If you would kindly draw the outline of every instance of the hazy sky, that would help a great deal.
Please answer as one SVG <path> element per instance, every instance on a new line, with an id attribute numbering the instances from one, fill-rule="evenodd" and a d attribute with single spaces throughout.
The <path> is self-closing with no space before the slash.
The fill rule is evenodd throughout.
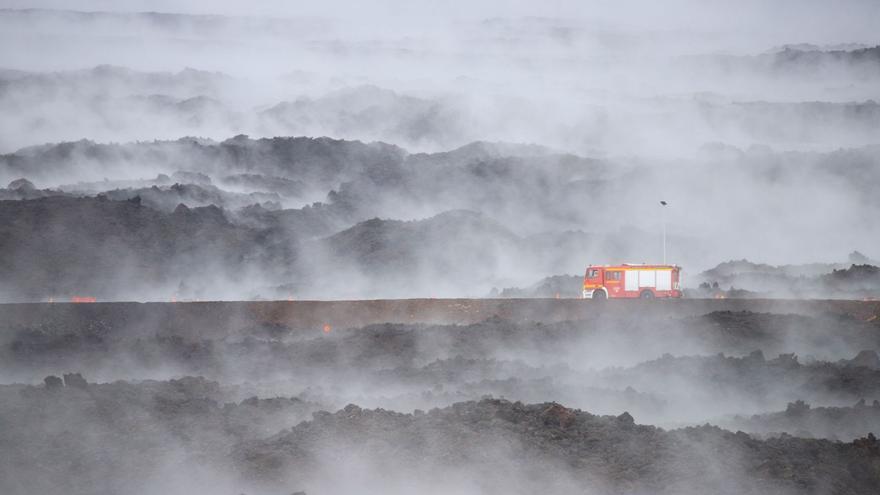
<path id="1" fill-rule="evenodd" d="M 716 0 L 696 1 L 689 0 L 651 1 L 595 1 L 549 0 L 538 2 L 524 0 L 506 1 L 458 1 L 438 2 L 423 0 L 386 0 L 366 2 L 351 2 L 340 0 L 327 0 L 320 2 L 288 1 L 277 0 L 252 2 L 147 0 L 125 1 L 97 0 L 0 0 L 0 8 L 46 8 L 100 11 L 145 11 L 293 17 L 298 16 L 321 16 L 350 19 L 360 28 L 368 27 L 360 25 L 366 18 L 377 32 L 384 32 L 386 25 L 401 22 L 425 26 L 442 19 L 472 20 L 482 18 L 531 16 L 556 17 L 599 23 L 620 28 L 701 31 L 735 35 L 725 41 L 731 48 L 752 46 L 753 42 L 790 43 L 798 42 L 835 43 L 843 41 L 869 43 L 877 41 L 877 25 L 880 18 L 880 2 L 865 0 L 822 1 L 818 0 L 782 0 L 769 2 L 757 0 L 723 1 Z"/>

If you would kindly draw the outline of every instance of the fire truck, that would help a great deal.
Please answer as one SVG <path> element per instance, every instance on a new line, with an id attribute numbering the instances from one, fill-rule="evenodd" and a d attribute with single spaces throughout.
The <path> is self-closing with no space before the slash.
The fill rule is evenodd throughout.
<path id="1" fill-rule="evenodd" d="M 681 283 L 681 267 L 674 265 L 623 264 L 621 265 L 592 265 L 587 268 L 583 284 L 583 299 L 629 298 L 640 298 L 644 299 L 663 298 L 682 298 Z"/>

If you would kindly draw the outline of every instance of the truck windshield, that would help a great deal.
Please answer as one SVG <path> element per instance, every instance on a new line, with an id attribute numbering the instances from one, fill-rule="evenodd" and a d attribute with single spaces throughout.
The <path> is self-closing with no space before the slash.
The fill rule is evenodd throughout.
<path id="1" fill-rule="evenodd" d="M 588 269 L 587 272 L 587 278 L 591 279 L 596 278 L 597 278 L 598 274 L 598 269 Z"/>

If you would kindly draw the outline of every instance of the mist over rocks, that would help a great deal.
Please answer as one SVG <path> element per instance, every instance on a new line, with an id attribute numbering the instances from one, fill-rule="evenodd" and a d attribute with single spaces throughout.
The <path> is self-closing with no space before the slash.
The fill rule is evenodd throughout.
<path id="1" fill-rule="evenodd" d="M 2 160 L 4 173 L 20 172 L 28 175 L 32 180 L 70 182 L 86 179 L 101 180 L 108 175 L 118 178 L 127 178 L 136 173 L 143 173 L 142 164 L 149 164 L 149 173 L 173 174 L 178 171 L 201 173 L 211 176 L 226 175 L 233 172 L 273 174 L 279 177 L 305 181 L 309 185 L 325 186 L 348 180 L 357 172 L 388 163 L 400 163 L 404 151 L 394 146 L 380 143 L 366 144 L 354 141 L 333 140 L 328 138 L 286 137 L 252 140 L 242 134 L 220 142 L 191 138 L 183 138 L 173 141 L 142 142 L 126 144 L 101 144 L 86 140 L 26 148 L 12 154 L 4 155 Z"/>
<path id="2" fill-rule="evenodd" d="M 246 193 L 231 193 L 210 185 L 184 184 L 176 183 L 166 188 L 161 188 L 154 186 L 147 189 L 121 189 L 106 191 L 99 193 L 109 199 L 119 201 L 140 198 L 141 202 L 153 209 L 160 211 L 172 211 L 179 205 L 183 204 L 188 207 L 205 207 L 212 206 L 228 210 L 234 210 L 254 205 L 270 209 L 280 209 L 282 198 L 279 194 L 258 192 Z"/>
<path id="3" fill-rule="evenodd" d="M 325 0 L 317 3 L 136 0 L 5 0 L 0 15 L 0 489 L 2 495 L 376 493 L 874 494 L 880 484 L 880 222 L 880 73 L 879 4 L 865 0 L 696 2 L 468 2 Z M 582 300 L 585 266 L 659 263 L 679 265 L 682 298 Z"/>
<path id="4" fill-rule="evenodd" d="M 447 18 L 429 28 L 398 14 L 396 30 L 373 33 L 374 39 L 360 38 L 373 24 L 322 17 L 205 16 L 180 13 L 29 10 L 3 9 L 0 19 L 13 41 L 31 41 L 32 57 L 4 52 L 5 70 L 0 71 L 0 107 L 21 117 L 1 124 L 0 151 L 9 152 L 21 146 L 80 139 L 119 142 L 197 135 L 219 140 L 236 133 L 258 136 L 305 135 L 389 142 L 420 151 L 440 151 L 478 140 L 538 143 L 578 154 L 616 154 L 621 150 L 640 150 L 649 155 L 677 158 L 708 142 L 725 142 L 744 147 L 757 143 L 788 149 L 831 151 L 839 146 L 858 147 L 875 143 L 878 64 L 876 38 L 867 43 L 792 44 L 766 54 L 769 44 L 756 46 L 750 40 L 693 32 L 642 30 L 622 25 L 604 26 L 548 16 L 478 18 L 451 22 Z M 118 38 L 115 50 L 102 41 L 108 31 Z M 770 38 L 779 43 L 778 25 L 772 26 Z M 247 64 L 229 64 L 228 59 L 248 60 Z M 586 83 L 582 70 L 593 75 Z M 136 25 L 139 41 L 131 39 Z M 215 54 L 221 45 L 225 56 Z"/>
<path id="5" fill-rule="evenodd" d="M 451 98 L 443 100 L 426 99 L 401 94 L 372 85 L 364 85 L 334 91 L 316 99 L 302 98 L 292 102 L 282 102 L 260 112 L 261 127 L 275 133 L 296 134 L 306 132 L 314 134 L 337 136 L 359 136 L 366 140 L 390 140 L 421 148 L 425 146 L 448 145 L 465 142 L 477 133 L 472 129 L 466 129 L 468 113 L 463 104 Z"/>
<path id="6" fill-rule="evenodd" d="M 548 323 L 494 317 L 469 325 L 403 323 L 323 330 L 318 326 L 275 322 L 277 310 L 249 311 L 223 303 L 179 303 L 157 313 L 154 305 L 55 305 L 57 310 L 21 317 L 19 304 L 0 307 L 11 316 L 0 323 L 0 375 L 13 377 L 14 385 L 0 385 L 0 420 L 14 428 L 0 430 L 0 442 L 16 448 L 0 462 L 1 482 L 13 492 L 88 493 L 133 482 L 179 490 L 208 480 L 239 491 L 342 489 L 333 473 L 344 469 L 372 490 L 400 483 L 511 489 L 509 472 L 531 473 L 517 485 L 567 493 L 582 487 L 613 492 L 629 487 L 678 493 L 689 490 L 819 493 L 828 479 L 849 491 L 870 493 L 876 483 L 873 401 L 877 400 L 877 324 L 837 313 L 853 305 L 814 305 L 813 315 L 724 312 L 662 318 L 659 313 L 610 308 L 585 320 Z M 439 308 L 415 306 L 407 314 L 417 322 Z M 182 312 L 226 313 L 218 319 L 178 318 Z M 387 301 L 376 301 L 365 313 L 388 309 Z M 57 461 L 45 468 L 35 461 L 46 457 Z"/>
<path id="7" fill-rule="evenodd" d="M 499 293 L 495 288 L 490 295 L 497 295 L 500 297 L 512 297 L 516 298 L 531 297 L 541 297 L 545 298 L 556 297 L 577 297 L 582 290 L 584 277 L 579 275 L 556 275 L 542 279 L 529 287 L 523 288 L 511 287 L 502 289 Z"/>
<path id="8" fill-rule="evenodd" d="M 855 250 L 849 256 L 847 262 L 775 266 L 743 260 L 734 260 L 721 263 L 715 267 L 698 274 L 695 280 L 700 282 L 698 289 L 704 296 L 723 295 L 725 286 L 731 291 L 739 290 L 752 291 L 757 295 L 784 296 L 827 298 L 875 298 L 880 292 L 880 271 L 876 266 L 879 262 L 871 260 Z"/>
<path id="9" fill-rule="evenodd" d="M 758 441 L 740 432 L 736 434 L 708 426 L 669 431 L 635 424 L 629 414 L 601 417 L 549 403 L 526 405 L 500 400 L 482 400 L 411 415 L 379 410 L 364 410 L 352 404 L 334 414 L 320 414 L 277 437 L 244 445 L 236 454 L 250 476 L 269 477 L 287 472 L 291 485 L 309 483 L 310 473 L 323 469 L 325 443 L 336 445 L 339 453 L 333 456 L 339 469 L 364 463 L 377 469 L 392 463 L 411 473 L 432 478 L 431 472 L 439 469 L 454 474 L 460 470 L 477 471 L 483 489 L 512 489 L 508 473 L 513 472 L 519 489 L 550 486 L 563 492 L 584 484 L 601 493 L 622 490 L 652 490 L 662 493 L 696 493 L 707 490 L 725 493 L 819 492 L 829 483 L 860 494 L 874 476 L 871 466 L 877 454 L 876 440 L 872 437 L 848 444 L 789 438 Z M 694 446 L 699 443 L 711 445 L 714 451 L 736 461 L 719 470 L 715 466 L 717 459 Z M 486 451 L 507 452 L 505 456 L 486 457 Z M 805 447 L 813 453 L 804 456 Z"/>
<path id="10" fill-rule="evenodd" d="M 236 399 L 234 393 L 200 377 L 186 377 L 163 381 L 96 383 L 74 382 L 66 373 L 64 383 L 57 377 L 47 377 L 45 387 L 0 385 L 0 412 L 5 426 L 0 432 L 0 438 L 6 453 L 0 465 L 0 487 L 6 493 L 42 492 L 47 493 L 90 493 L 127 490 L 134 486 L 159 486 L 162 476 L 169 476 L 169 489 L 179 489 L 185 474 L 170 458 L 176 458 L 178 463 L 199 459 L 205 474 L 211 472 L 215 480 L 225 480 L 222 471 L 229 449 L 244 439 L 259 438 L 284 429 L 287 422 L 307 417 L 322 406 L 291 397 Z"/>
<path id="11" fill-rule="evenodd" d="M 623 198 L 653 193 L 659 181 L 672 196 L 680 188 L 684 203 L 674 212 L 676 226 L 667 238 L 678 263 L 691 270 L 715 264 L 725 251 L 768 257 L 767 239 L 773 241 L 772 253 L 794 253 L 795 259 L 816 259 L 811 253 L 835 248 L 843 252 L 867 245 L 877 229 L 869 213 L 880 208 L 872 193 L 877 152 L 873 147 L 828 154 L 789 154 L 755 149 L 731 154 L 728 148 L 706 149 L 707 159 L 718 159 L 709 171 L 701 162 L 685 163 L 660 175 L 640 161 L 586 158 L 536 146 L 478 142 L 442 153 L 412 153 L 393 145 L 306 137 L 261 139 L 238 136 L 219 142 L 190 139 L 122 144 L 100 144 L 84 141 L 29 148 L 0 157 L 0 176 L 25 177 L 34 184 L 57 183 L 48 189 L 9 188 L 0 192 L 7 199 L 32 199 L 50 196 L 105 197 L 111 200 L 135 200 L 155 211 L 172 212 L 179 206 L 224 208 L 223 216 L 237 228 L 248 232 L 255 245 L 232 248 L 268 277 L 238 285 L 237 298 L 286 297 L 292 288 L 296 297 L 385 297 L 489 294 L 492 288 L 521 287 L 564 269 L 579 274 L 585 264 L 654 260 L 661 242 L 656 213 Z M 710 271 L 693 278 L 692 288 L 704 282 L 766 295 L 800 294 L 815 297 L 871 297 L 877 290 L 870 277 L 847 277 L 841 273 L 821 279 L 803 280 L 789 276 L 817 276 L 846 266 L 827 262 L 807 269 L 744 267 L 736 277 Z M 784 236 L 731 238 L 731 225 L 750 231 L 761 227 L 750 219 L 752 208 L 769 208 L 784 199 L 780 213 L 793 218 Z M 811 209 L 825 205 L 822 215 L 802 223 L 803 209 L 791 200 L 807 192 L 814 193 Z M 815 243 L 814 230 L 852 221 L 861 227 L 844 236 L 824 236 Z M 755 186 L 768 192 L 747 204 L 737 204 L 739 195 Z M 227 298 L 232 293 L 226 291 L 181 293 L 185 298 Z M 572 297 L 580 293 L 573 278 L 569 289 L 557 288 L 541 295 Z M 216 261 L 220 277 L 237 279 L 234 262 L 226 274 L 225 262 Z M 704 176 L 711 187 L 694 190 L 687 185 Z M 209 286 L 214 282 L 187 279 L 187 287 Z M 690 206 L 701 197 L 713 199 L 696 211 Z M 132 289 L 125 297 L 144 300 L 145 292 Z M 302 264 L 293 262 L 301 248 L 309 251 Z M 401 264 L 390 263 L 393 249 L 399 250 Z M 86 176 L 94 180 L 71 182 L 70 178 Z M 259 260 L 283 269 L 265 269 Z M 410 278 L 403 272 L 420 265 Z M 718 176 L 724 177 L 728 187 L 722 188 Z M 473 211 L 469 217 L 454 211 Z M 814 179 L 805 181 L 806 169 Z"/>
<path id="12" fill-rule="evenodd" d="M 871 467 L 878 452 L 873 434 L 846 443 L 781 435 L 764 439 L 707 425 L 668 430 L 642 424 L 629 413 L 601 416 L 553 403 L 526 404 L 499 399 L 481 399 L 408 414 L 349 405 L 327 411 L 319 404 L 295 397 L 234 399 L 237 390 L 197 377 L 170 380 L 71 385 L 50 386 L 0 386 L 3 399 L 0 414 L 15 427 L 2 430 L 3 444 L 16 446 L 0 465 L 0 470 L 16 477 L 3 476 L 2 486 L 8 490 L 39 489 L 51 494 L 62 481 L 75 493 L 146 483 L 156 486 L 157 477 L 170 477 L 174 489 L 204 477 L 237 489 L 277 489 L 287 487 L 333 488 L 352 479 L 326 478 L 326 469 L 348 471 L 370 487 L 420 478 L 439 482 L 438 473 L 447 473 L 446 486 L 476 484 L 485 489 L 510 487 L 510 472 L 530 474 L 517 480 L 521 487 L 545 487 L 566 493 L 578 486 L 588 486 L 603 493 L 635 488 L 679 493 L 713 489 L 725 493 L 740 493 L 745 489 L 755 493 L 819 493 L 829 481 L 851 493 L 869 493 L 876 476 Z M 181 469 L 164 461 L 170 456 L 189 462 L 198 458 L 200 470 L 183 479 Z M 39 469 L 34 461 L 51 454 L 58 462 Z M 27 414 L 38 403 L 53 412 L 37 416 Z M 396 482 L 381 473 L 392 464 L 398 473 Z M 103 442 L 98 448 L 81 448 L 97 439 Z M 77 468 L 68 468 L 66 460 L 75 458 Z M 113 410 L 112 419 L 99 414 Z M 726 469 L 713 468 L 725 460 Z"/>
<path id="13" fill-rule="evenodd" d="M 483 295 L 507 281 L 526 278 L 555 262 L 575 258 L 579 246 L 601 255 L 624 243 L 625 233 L 598 235 L 567 233 L 522 237 L 489 215 L 467 210 L 447 211 L 423 220 L 407 221 L 373 218 L 345 228 L 358 215 L 349 201 L 335 197 L 330 202 L 297 209 L 282 209 L 271 201 L 279 196 L 262 193 L 227 193 L 213 186 L 175 185 L 161 188 L 109 190 L 94 197 L 73 198 L 69 192 L 43 190 L 33 199 L 0 202 L 0 217 L 20 220 L 6 224 L 0 249 L 6 254 L 4 299 L 12 301 L 63 299 L 82 292 L 106 300 L 187 298 L 276 297 L 318 295 L 342 297 L 384 294 L 388 296 L 462 294 Z M 864 297 L 878 294 L 878 280 L 869 264 L 838 270 L 831 264 L 808 268 L 812 273 L 833 272 L 808 278 L 770 268 L 726 275 L 711 270 L 697 278 L 720 284 L 721 289 L 704 290 L 711 297 L 731 287 L 754 290 L 777 296 L 796 294 L 827 298 Z M 501 297 L 579 297 L 582 275 L 544 280 L 528 290 L 504 289 Z M 215 203 L 241 204 L 265 199 L 262 205 L 229 210 L 217 208 Z M 211 277 L 204 267 L 214 267 Z"/>
<path id="14" fill-rule="evenodd" d="M 855 264 L 851 261 L 871 261 L 861 256 L 851 256 L 849 263 L 820 263 L 774 266 L 741 260 L 724 262 L 693 277 L 693 285 L 684 290 L 689 297 L 738 298 L 795 297 L 804 297 L 834 299 L 870 299 L 880 296 L 880 272 L 875 264 Z M 542 279 L 527 287 L 509 287 L 490 291 L 489 296 L 524 298 L 578 297 L 582 289 L 584 275 L 554 275 Z"/>
<path id="15" fill-rule="evenodd" d="M 553 323 L 519 322 L 495 318 L 468 325 L 382 324 L 350 329 L 336 328 L 325 334 L 318 328 L 278 325 L 261 325 L 234 312 L 215 324 L 192 318 L 178 320 L 149 311 L 137 318 L 141 325 L 128 321 L 134 314 L 111 305 L 105 311 L 72 310 L 80 319 L 53 317 L 38 321 L 31 319 L 7 328 L 2 340 L 3 374 L 40 379 L 60 367 L 78 367 L 86 377 L 166 373 L 199 375 L 222 381 L 235 379 L 258 384 L 269 377 L 305 388 L 327 387 L 320 402 L 343 406 L 352 401 L 399 405 L 405 409 L 477 399 L 486 394 L 537 402 L 558 398 L 573 406 L 609 414 L 617 405 L 647 420 L 664 422 L 693 415 L 694 422 L 733 410 L 805 400 L 817 403 L 880 398 L 872 352 L 879 347 L 876 324 L 826 313 L 816 316 L 719 312 L 694 317 L 662 318 L 616 312 L 584 320 Z M 223 303 L 203 303 L 216 308 Z"/>
<path id="16" fill-rule="evenodd" d="M 31 200 L 0 202 L 0 215 L 5 219 L 0 226 L 0 250 L 4 253 L 0 264 L 3 298 L 7 300 L 44 300 L 50 297 L 63 299 L 78 295 L 84 295 L 108 299 L 131 298 L 135 294 L 157 290 L 155 298 L 167 299 L 181 289 L 180 284 L 197 278 L 202 284 L 213 277 L 212 267 L 222 267 L 224 274 L 243 276 L 261 266 L 266 266 L 265 259 L 285 260 L 293 256 L 290 246 L 269 244 L 262 241 L 260 233 L 231 224 L 222 211 L 214 205 L 198 208 L 179 207 L 169 214 L 145 207 L 138 196 L 124 201 L 114 201 L 102 196 L 95 198 L 75 198 L 55 196 Z"/>
<path id="17" fill-rule="evenodd" d="M 32 182 L 24 178 L 20 178 L 10 182 L 6 188 L 0 188 L 0 200 L 16 200 L 31 199 L 64 194 L 63 192 L 49 189 L 37 189 Z"/>
<path id="18" fill-rule="evenodd" d="M 393 287 L 402 293 L 418 291 L 420 286 L 432 286 L 438 291 L 449 293 L 457 285 L 472 282 L 483 285 L 497 274 L 515 269 L 520 238 L 498 223 L 476 212 L 463 210 L 446 211 L 427 220 L 406 222 L 375 219 L 360 223 L 351 228 L 321 240 L 307 256 L 339 268 L 353 286 L 358 283 L 357 274 L 367 277 L 369 283 Z M 308 277 L 321 284 L 319 273 Z M 504 258 L 498 253 L 508 253 Z M 461 259 L 466 255 L 466 263 Z"/>
<path id="19" fill-rule="evenodd" d="M 809 400 L 810 395 L 837 402 L 877 396 L 880 392 L 872 383 L 878 378 L 876 371 L 866 367 L 856 366 L 836 366 L 821 362 L 802 365 L 794 354 L 782 354 L 772 359 L 764 359 L 762 355 L 754 354 L 740 358 L 720 355 L 712 357 L 674 357 L 667 355 L 657 360 L 643 363 L 634 368 L 617 371 L 609 370 L 604 378 L 611 384 L 625 383 L 639 390 L 654 390 L 659 384 L 650 384 L 652 376 L 662 376 L 664 382 L 673 384 L 682 390 L 687 390 L 686 396 L 669 400 L 685 400 L 697 403 L 715 396 L 711 389 L 720 387 L 727 391 L 728 401 L 737 397 L 758 403 L 780 405 L 799 397 Z M 719 407 L 706 405 L 705 409 L 710 410 Z M 739 407 L 749 407 L 744 403 Z M 703 379 L 706 374 L 711 378 Z"/>
<path id="20" fill-rule="evenodd" d="M 800 67 L 810 70 L 818 71 L 829 65 L 835 65 L 864 70 L 869 73 L 877 70 L 880 63 L 880 46 L 863 47 L 854 47 L 850 50 L 845 47 L 840 48 L 834 47 L 827 49 L 811 46 L 802 48 L 786 46 L 775 54 L 771 55 L 774 66 L 784 69 L 791 67 Z"/>
<path id="21" fill-rule="evenodd" d="M 720 420 L 720 426 L 729 429 L 738 429 L 753 432 L 759 437 L 779 436 L 783 432 L 791 432 L 795 435 L 808 438 L 813 436 L 842 440 L 859 438 L 864 430 L 876 431 L 880 425 L 880 401 L 874 400 L 869 402 L 862 399 L 850 406 L 838 407 L 821 407 L 813 408 L 810 404 L 800 401 L 789 403 L 784 411 L 757 415 L 749 417 L 737 416 Z"/>

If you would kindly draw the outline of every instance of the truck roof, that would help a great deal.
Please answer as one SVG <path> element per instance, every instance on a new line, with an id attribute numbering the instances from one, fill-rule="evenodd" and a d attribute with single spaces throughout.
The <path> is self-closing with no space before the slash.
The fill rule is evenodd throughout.
<path id="1" fill-rule="evenodd" d="M 631 263 L 621 263 L 623 264 L 618 264 L 588 265 L 588 268 L 667 268 L 672 269 L 681 268 L 680 266 L 672 264 L 651 264 L 643 263 L 639 264 Z"/>

